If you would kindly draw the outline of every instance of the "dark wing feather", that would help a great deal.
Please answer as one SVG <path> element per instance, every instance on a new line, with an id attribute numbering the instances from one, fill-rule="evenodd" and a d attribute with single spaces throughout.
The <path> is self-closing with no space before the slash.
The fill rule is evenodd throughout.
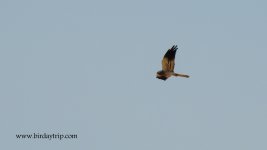
<path id="1" fill-rule="evenodd" d="M 173 47 L 167 51 L 162 60 L 162 70 L 165 71 L 172 71 L 172 72 L 174 71 L 175 61 L 175 55 L 178 48 L 177 49 L 177 45 L 173 45 L 175 46 L 171 46 Z"/>

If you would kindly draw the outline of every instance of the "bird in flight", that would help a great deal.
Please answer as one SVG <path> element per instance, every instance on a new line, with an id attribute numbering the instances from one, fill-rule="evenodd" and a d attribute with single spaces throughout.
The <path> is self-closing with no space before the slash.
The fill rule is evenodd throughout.
<path id="1" fill-rule="evenodd" d="M 189 78 L 189 76 L 184 74 L 179 74 L 174 72 L 175 60 L 175 55 L 178 48 L 177 49 L 177 45 L 173 45 L 171 49 L 168 49 L 168 50 L 164 56 L 162 60 L 162 70 L 161 70 L 157 72 L 157 76 L 156 76 L 157 78 L 165 81 L 166 80 L 170 77 L 172 76 L 179 77 L 177 76 L 182 77 Z"/>

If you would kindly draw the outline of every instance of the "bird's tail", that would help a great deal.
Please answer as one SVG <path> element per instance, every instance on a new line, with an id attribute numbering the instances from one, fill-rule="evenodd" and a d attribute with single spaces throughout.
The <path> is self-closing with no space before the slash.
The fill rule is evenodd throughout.
<path id="1" fill-rule="evenodd" d="M 177 76 L 182 77 L 189 78 L 189 75 L 181 74 L 174 73 L 173 75 L 177 77 Z"/>

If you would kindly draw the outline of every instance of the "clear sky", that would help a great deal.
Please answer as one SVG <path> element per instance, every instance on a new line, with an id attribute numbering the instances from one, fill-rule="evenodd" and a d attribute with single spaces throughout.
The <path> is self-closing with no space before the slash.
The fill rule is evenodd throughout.
<path id="1" fill-rule="evenodd" d="M 130 1 L 120 0 L 107 1 L 65 0 L 0 0 L 0 66 L 1 70 L 0 79 L 0 110 L 1 124 L 0 149 L 37 149 L 41 150 L 54 149 L 72 150 L 76 149 L 99 150 L 253 150 L 267 150 L 267 79 L 266 61 L 267 51 L 267 1 L 227 0 L 222 1 L 206 0 L 166 0 L 162 1 L 146 0 L 134 0 Z M 155 75 L 157 71 L 161 69 L 161 60 L 166 50 L 175 44 L 179 45 L 176 57 L 176 72 L 189 74 L 191 78 L 171 78 L 166 81 L 156 79 Z M 78 139 L 49 140 L 45 139 L 17 139 L 15 134 L 34 134 L 32 133 L 63 134 L 78 134 Z"/>

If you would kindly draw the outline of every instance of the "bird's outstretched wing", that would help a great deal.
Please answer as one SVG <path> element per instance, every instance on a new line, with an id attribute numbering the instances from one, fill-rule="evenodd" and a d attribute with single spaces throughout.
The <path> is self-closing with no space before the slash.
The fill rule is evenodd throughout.
<path id="1" fill-rule="evenodd" d="M 177 49 L 177 45 L 173 45 L 172 48 L 167 51 L 162 60 L 162 70 L 165 71 L 169 71 L 173 72 L 174 71 L 175 61 L 175 55 L 178 48 Z"/>

